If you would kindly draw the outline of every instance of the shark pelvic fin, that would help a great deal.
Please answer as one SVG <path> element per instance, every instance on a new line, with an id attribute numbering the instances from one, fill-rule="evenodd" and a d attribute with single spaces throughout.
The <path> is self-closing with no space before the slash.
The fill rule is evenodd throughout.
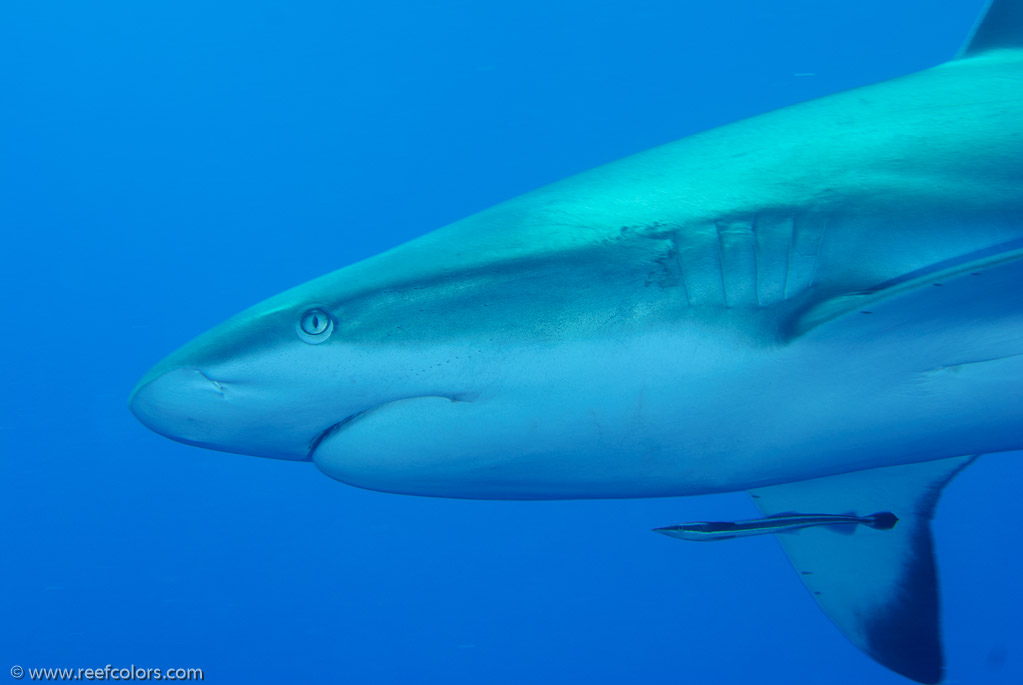
<path id="1" fill-rule="evenodd" d="M 990 50 L 1001 49 L 1023 48 L 1023 0 L 989 0 L 987 5 L 978 22 L 961 51 L 959 57 L 972 57 Z"/>
<path id="2" fill-rule="evenodd" d="M 966 456 L 908 465 L 879 468 L 753 490 L 749 491 L 758 507 L 767 516 L 797 508 L 810 511 L 849 510 L 862 514 L 885 510 L 898 517 L 898 525 L 884 530 L 859 526 L 855 536 L 839 536 L 820 528 L 807 528 L 797 536 L 777 536 L 780 543 L 814 599 L 842 632 L 858 647 L 882 665 L 920 683 L 939 683 L 943 676 L 943 661 L 939 630 L 939 599 L 930 522 L 942 488 L 976 457 Z"/>

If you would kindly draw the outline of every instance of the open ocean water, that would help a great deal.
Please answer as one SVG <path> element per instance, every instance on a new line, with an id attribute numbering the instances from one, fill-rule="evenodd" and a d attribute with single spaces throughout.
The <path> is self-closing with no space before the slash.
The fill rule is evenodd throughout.
<path id="1" fill-rule="evenodd" d="M 981 9 L 983 0 L 821 0 L 416 2 L 73 2 L 6 0 L 0 8 L 0 369 L 0 449 L 3 459 L 0 680 L 8 667 L 201 667 L 209 683 L 908 683 L 857 652 L 818 610 L 774 540 L 762 538 L 706 546 L 682 544 L 648 531 L 677 521 L 746 518 L 757 515 L 744 494 L 634 501 L 490 502 L 424 499 L 363 491 L 332 481 L 309 465 L 212 452 L 171 442 L 143 428 L 125 408 L 129 392 L 147 368 L 188 339 L 263 298 L 536 187 L 649 147 L 770 109 L 929 67 L 954 55 Z M 949 486 L 935 519 L 949 683 L 1023 683 L 1023 560 L 1018 503 L 1023 466 L 1019 453 L 984 457 Z"/>

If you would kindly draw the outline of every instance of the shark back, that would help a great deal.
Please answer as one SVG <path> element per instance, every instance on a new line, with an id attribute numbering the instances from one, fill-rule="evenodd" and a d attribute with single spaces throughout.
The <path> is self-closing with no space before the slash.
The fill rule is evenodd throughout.
<path id="1" fill-rule="evenodd" d="M 515 198 L 368 260 L 307 284 L 325 302 L 351 302 L 364 293 L 431 282 L 452 274 L 478 273 L 482 279 L 499 278 L 505 265 L 533 264 L 540 275 L 559 270 L 572 279 L 571 266 L 584 260 L 589 275 L 597 264 L 607 275 L 588 284 L 614 292 L 593 299 L 596 306 L 613 299 L 660 298 L 643 310 L 665 316 L 692 316 L 694 309 L 773 310 L 781 318 L 830 298 L 867 289 L 939 263 L 1023 239 L 1023 155 L 1019 154 L 1023 133 L 1023 50 L 1015 41 L 1015 30 L 984 23 L 962 57 L 922 72 L 770 112 L 628 157 Z M 992 16 L 1015 16 L 1022 3 L 1002 0 L 991 5 Z"/>

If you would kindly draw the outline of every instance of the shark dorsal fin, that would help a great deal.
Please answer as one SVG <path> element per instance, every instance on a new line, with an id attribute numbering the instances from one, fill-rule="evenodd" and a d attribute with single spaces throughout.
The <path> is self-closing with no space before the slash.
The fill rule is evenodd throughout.
<path id="1" fill-rule="evenodd" d="M 838 536 L 823 528 L 808 528 L 799 535 L 777 537 L 806 586 L 822 609 L 854 644 L 884 666 L 920 683 L 937 683 L 942 679 L 943 663 L 939 632 L 938 594 L 930 522 L 942 488 L 976 457 L 966 456 L 907 465 L 880 468 L 751 490 L 755 503 L 766 516 L 795 507 L 807 511 L 854 511 L 859 515 L 889 509 L 899 520 L 898 524 L 883 530 L 857 525 L 852 536 Z"/>
<path id="2" fill-rule="evenodd" d="M 1023 48 L 1023 0 L 990 0 L 986 8 L 959 55 L 960 58 L 972 57 L 991 50 L 1002 49 Z"/>

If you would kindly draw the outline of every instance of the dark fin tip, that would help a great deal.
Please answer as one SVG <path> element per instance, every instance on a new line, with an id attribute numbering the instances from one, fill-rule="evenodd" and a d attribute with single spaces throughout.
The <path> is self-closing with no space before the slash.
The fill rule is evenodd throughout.
<path id="1" fill-rule="evenodd" d="M 937 578 L 933 558 L 933 544 L 929 530 L 923 529 L 915 537 L 913 548 L 901 585 L 903 590 L 866 622 L 866 634 L 869 646 L 868 653 L 883 665 L 904 676 L 921 683 L 938 684 L 944 677 L 943 657 L 940 640 Z"/>

